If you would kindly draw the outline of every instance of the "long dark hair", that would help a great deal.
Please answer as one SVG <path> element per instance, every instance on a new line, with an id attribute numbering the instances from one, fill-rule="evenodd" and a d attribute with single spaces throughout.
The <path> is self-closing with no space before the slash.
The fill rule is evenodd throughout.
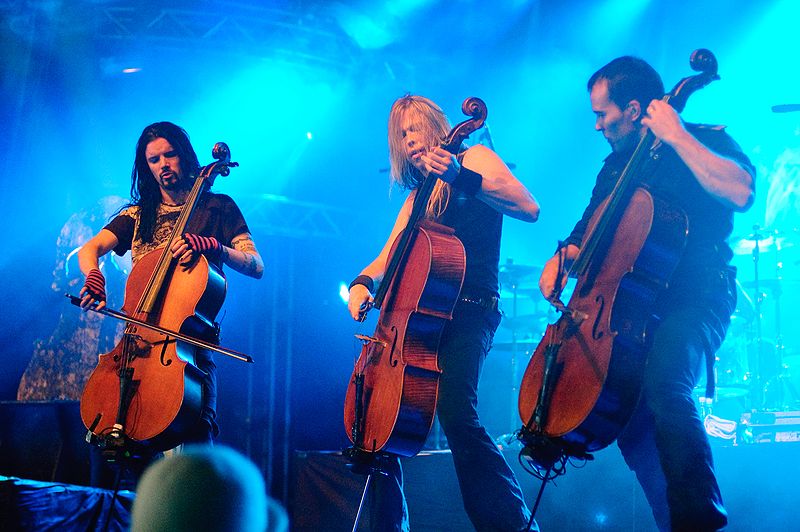
<path id="1" fill-rule="evenodd" d="M 163 138 L 169 142 L 178 154 L 182 173 L 185 179 L 196 173 L 199 166 L 198 158 L 190 142 L 189 137 L 184 129 L 170 122 L 159 122 L 146 126 L 138 139 L 131 178 L 131 192 L 132 204 L 139 207 L 140 224 L 139 231 L 142 239 L 146 242 L 152 241 L 158 207 L 162 199 L 160 190 L 148 164 L 145 153 L 148 144 L 158 138 Z"/>

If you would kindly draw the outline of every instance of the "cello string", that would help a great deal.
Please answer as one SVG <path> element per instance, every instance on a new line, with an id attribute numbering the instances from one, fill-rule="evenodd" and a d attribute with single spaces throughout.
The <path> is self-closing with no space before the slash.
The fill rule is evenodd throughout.
<path id="1" fill-rule="evenodd" d="M 145 322 L 155 318 L 152 308 L 146 309 L 147 302 L 156 300 L 163 289 L 163 284 L 168 272 L 174 261 L 170 253 L 171 246 L 178 234 L 182 233 L 186 225 L 204 185 L 208 174 L 216 163 L 202 168 L 191 189 L 168 240 L 162 251 L 156 266 L 150 275 L 144 289 L 140 295 L 132 316 Z M 136 338 L 139 334 L 136 326 L 127 323 L 124 333 L 122 353 L 118 373 L 120 381 L 131 378 L 129 374 L 136 352 Z M 128 402 L 126 397 L 120 396 L 119 403 L 121 411 L 127 410 L 127 406 L 122 403 Z M 123 427 L 127 419 L 122 420 Z"/>

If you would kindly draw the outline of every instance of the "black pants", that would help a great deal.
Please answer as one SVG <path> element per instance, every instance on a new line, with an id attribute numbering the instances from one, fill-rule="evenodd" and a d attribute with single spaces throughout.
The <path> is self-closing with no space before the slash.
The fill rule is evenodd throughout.
<path id="1" fill-rule="evenodd" d="M 652 346 L 648 354 L 640 402 L 628 425 L 619 438 L 618 445 L 628 465 L 635 473 L 646 495 L 659 529 L 697 532 L 718 530 L 726 525 L 727 517 L 713 467 L 713 460 L 706 432 L 698 411 L 693 391 L 703 373 L 708 357 L 712 357 L 722 342 L 735 306 L 735 273 L 726 271 L 704 274 L 702 287 L 692 293 L 690 297 L 667 297 L 659 306 L 664 309 L 663 318 L 654 335 Z"/>
<path id="2" fill-rule="evenodd" d="M 477 411 L 477 388 L 484 361 L 501 318 L 498 311 L 485 309 L 473 303 L 459 302 L 455 310 L 453 320 L 446 325 L 440 345 L 438 361 L 442 374 L 440 381 L 437 410 L 440 422 L 450 447 L 465 509 L 474 527 L 480 531 L 523 531 L 527 525 L 530 513 L 524 501 L 521 489 L 513 473 L 495 444 L 479 421 Z M 408 530 L 409 526 L 406 502 L 402 489 L 402 472 L 399 461 L 395 458 L 388 469 L 389 476 L 376 476 L 373 494 L 374 502 L 371 517 L 374 530 Z"/>

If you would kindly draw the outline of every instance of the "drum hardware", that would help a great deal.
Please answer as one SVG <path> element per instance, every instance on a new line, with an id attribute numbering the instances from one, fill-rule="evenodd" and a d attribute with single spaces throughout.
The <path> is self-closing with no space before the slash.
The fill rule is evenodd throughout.
<path id="1" fill-rule="evenodd" d="M 542 272 L 542 267 L 516 264 L 509 258 L 499 269 L 498 279 L 502 287 L 507 288 L 517 288 L 524 282 L 530 282 L 536 285 Z"/>
<path id="2" fill-rule="evenodd" d="M 515 316 L 504 316 L 500 326 L 510 330 L 514 333 L 524 332 L 531 334 L 537 333 L 541 334 L 546 325 L 547 318 L 547 314 L 543 312 L 537 313 Z M 514 335 L 519 341 L 523 340 L 515 334 Z"/>
<path id="3" fill-rule="evenodd" d="M 509 342 L 498 342 L 493 344 L 492 349 L 494 351 L 505 351 L 520 350 L 527 354 L 531 353 L 539 343 L 541 339 L 527 338 Z"/>
<path id="4" fill-rule="evenodd" d="M 544 329 L 543 322 L 547 317 L 546 313 L 518 314 L 518 301 L 520 297 L 534 297 L 538 292 L 538 281 L 542 271 L 542 267 L 529 265 L 515 264 L 512 258 L 508 258 L 504 264 L 500 266 L 498 276 L 501 289 L 500 294 L 502 299 L 511 299 L 511 315 L 504 313 L 501 323 L 501 327 L 511 330 L 511 341 L 493 344 L 493 350 L 510 352 L 511 379 L 510 390 L 508 397 L 510 402 L 508 410 L 509 420 L 507 426 L 511 430 L 495 439 L 499 442 L 507 444 L 515 439 L 513 432 L 517 424 L 517 398 L 519 393 L 518 360 L 520 354 L 530 355 L 538 343 L 540 338 L 533 338 L 537 333 L 540 337 Z"/>
<path id="5" fill-rule="evenodd" d="M 752 303 L 754 311 L 753 322 L 755 330 L 753 340 L 755 347 L 755 355 L 749 362 L 752 405 L 754 409 L 784 409 L 786 401 L 783 390 L 788 390 L 792 400 L 799 401 L 800 397 L 788 378 L 788 368 L 783 361 L 785 346 L 783 342 L 781 326 L 781 302 L 784 266 L 781 255 L 781 251 L 794 245 L 782 232 L 775 230 L 767 230 L 755 224 L 752 233 L 738 240 L 733 247 L 734 253 L 742 255 L 748 253 L 752 256 L 753 270 L 753 280 L 740 284 L 753 289 Z M 774 324 L 775 332 L 774 343 L 770 345 L 765 341 L 763 333 L 763 307 L 770 295 L 774 304 Z M 760 279 L 760 263 L 762 252 L 774 252 L 774 267 L 773 278 Z"/>

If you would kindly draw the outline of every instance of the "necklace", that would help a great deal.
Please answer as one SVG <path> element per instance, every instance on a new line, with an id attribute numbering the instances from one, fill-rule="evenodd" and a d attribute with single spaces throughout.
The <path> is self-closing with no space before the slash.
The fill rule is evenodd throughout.
<path id="1" fill-rule="evenodd" d="M 161 205 L 168 207 L 178 207 L 183 206 L 185 202 L 183 203 L 179 203 L 175 204 L 162 201 L 161 200 Z"/>

